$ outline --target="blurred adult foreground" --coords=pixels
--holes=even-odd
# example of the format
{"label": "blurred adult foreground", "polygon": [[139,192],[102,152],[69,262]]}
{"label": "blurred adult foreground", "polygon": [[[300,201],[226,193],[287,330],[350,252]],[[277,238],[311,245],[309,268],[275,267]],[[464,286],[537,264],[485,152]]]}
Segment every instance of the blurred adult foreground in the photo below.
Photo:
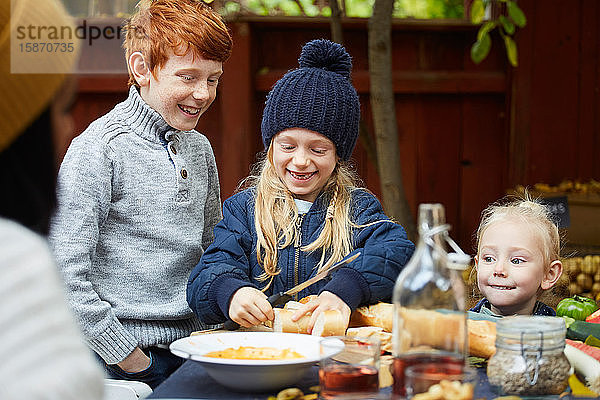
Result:
{"label": "blurred adult foreground", "polygon": [[[10,66],[11,56],[19,57],[10,53],[11,27],[26,26],[70,25],[70,20],[58,0],[3,0],[0,5],[0,162],[0,398],[4,400],[15,399],[102,399],[103,375],[85,344],[66,303],[63,288],[54,261],[44,238],[31,230],[45,236],[54,205],[55,175],[52,134],[71,126],[67,110],[73,83],[65,74],[33,74]],[[39,54],[36,60],[39,66],[51,71],[70,71],[76,59],[76,52]]]}

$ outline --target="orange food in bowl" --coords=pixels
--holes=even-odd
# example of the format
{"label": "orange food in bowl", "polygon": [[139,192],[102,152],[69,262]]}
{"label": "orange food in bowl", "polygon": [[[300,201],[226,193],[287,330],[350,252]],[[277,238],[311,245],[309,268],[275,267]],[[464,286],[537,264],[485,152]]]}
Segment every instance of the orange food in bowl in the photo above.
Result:
{"label": "orange food in bowl", "polygon": [[222,350],[210,352],[203,355],[206,357],[233,359],[262,360],[284,360],[305,358],[304,356],[297,352],[291,349],[280,349],[269,347],[260,347],[243,346],[236,348],[229,348]]}

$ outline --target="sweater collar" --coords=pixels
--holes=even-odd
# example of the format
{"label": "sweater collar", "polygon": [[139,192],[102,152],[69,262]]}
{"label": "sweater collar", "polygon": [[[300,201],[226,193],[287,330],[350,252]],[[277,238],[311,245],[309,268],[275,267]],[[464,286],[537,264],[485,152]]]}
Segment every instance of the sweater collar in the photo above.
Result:
{"label": "sweater collar", "polygon": [[179,132],[175,128],[171,127],[158,112],[149,106],[141,97],[136,87],[132,85],[129,90],[129,94],[123,105],[122,111],[124,116],[125,123],[131,127],[133,131],[141,137],[154,142],[164,142],[166,135],[170,132]]}

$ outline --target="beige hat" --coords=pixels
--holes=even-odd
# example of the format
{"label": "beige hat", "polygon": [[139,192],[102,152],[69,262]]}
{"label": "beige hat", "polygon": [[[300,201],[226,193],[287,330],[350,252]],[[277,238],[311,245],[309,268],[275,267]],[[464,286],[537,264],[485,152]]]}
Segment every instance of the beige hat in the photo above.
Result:
{"label": "beige hat", "polygon": [[[0,152],[12,143],[20,133],[46,109],[53,96],[63,82],[66,73],[71,71],[77,59],[78,41],[75,37],[56,40],[48,36],[51,28],[70,27],[74,29],[73,21],[59,0],[0,0]],[[72,42],[72,51],[52,47],[52,51],[41,51],[41,43],[67,43]],[[26,52],[27,42],[32,46],[37,43],[38,47],[32,47]]]}

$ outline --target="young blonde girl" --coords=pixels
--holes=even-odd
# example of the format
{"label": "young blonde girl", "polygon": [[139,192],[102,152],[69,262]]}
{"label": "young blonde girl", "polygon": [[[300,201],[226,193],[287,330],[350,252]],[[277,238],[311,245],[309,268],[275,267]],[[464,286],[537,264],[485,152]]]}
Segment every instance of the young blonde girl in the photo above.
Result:
{"label": "young blonde girl", "polygon": [[471,311],[498,316],[521,314],[532,315],[557,315],[553,309],[538,300],[542,292],[551,288],[556,284],[562,273],[562,264],[559,258],[560,250],[560,238],[557,226],[553,223],[551,215],[545,206],[528,198],[494,204],[482,211],[482,218],[477,233],[478,248],[475,263],[477,270],[477,280],[479,289],[484,296]]}
{"label": "young blonde girl", "polygon": [[256,173],[245,181],[246,189],[226,200],[223,207],[224,218],[215,229],[215,241],[204,254],[191,275],[188,285],[188,303],[201,320],[211,324],[220,323],[229,318],[243,326],[248,327],[273,319],[273,311],[266,299],[271,294],[286,290],[308,279],[316,273],[351,254],[362,252],[356,260],[338,270],[329,278],[310,286],[298,294],[298,299],[315,293],[319,296],[296,313],[295,320],[312,311],[310,328],[321,311],[336,309],[348,320],[351,310],[359,305],[389,299],[397,275],[413,253],[414,246],[407,238],[403,228],[386,217],[378,200],[366,190],[359,189],[356,177],[346,162],[353,151],[358,134],[359,108],[358,97],[350,82],[351,59],[341,45],[325,40],[314,40],[304,46],[299,60],[300,68],[291,71],[278,81],[268,95],[261,127],[266,154],[256,169]]}

